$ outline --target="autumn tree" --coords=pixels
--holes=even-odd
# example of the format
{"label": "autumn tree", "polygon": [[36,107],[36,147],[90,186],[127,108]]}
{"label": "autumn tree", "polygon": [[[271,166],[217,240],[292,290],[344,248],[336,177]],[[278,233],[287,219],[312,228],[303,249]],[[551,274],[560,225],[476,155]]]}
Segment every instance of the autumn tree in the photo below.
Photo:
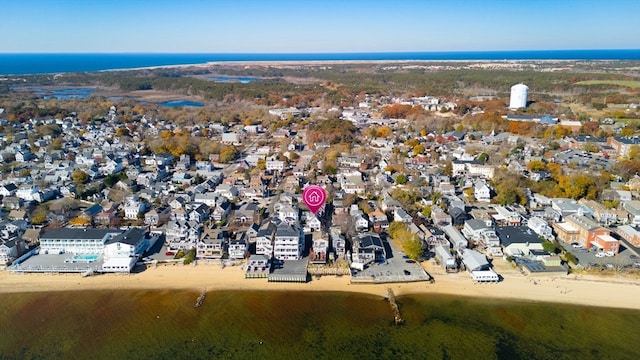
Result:
{"label": "autumn tree", "polygon": [[88,179],[89,178],[88,174],[83,171],[79,169],[75,170],[74,170],[71,175],[72,180],[78,184],[83,183],[85,183]]}

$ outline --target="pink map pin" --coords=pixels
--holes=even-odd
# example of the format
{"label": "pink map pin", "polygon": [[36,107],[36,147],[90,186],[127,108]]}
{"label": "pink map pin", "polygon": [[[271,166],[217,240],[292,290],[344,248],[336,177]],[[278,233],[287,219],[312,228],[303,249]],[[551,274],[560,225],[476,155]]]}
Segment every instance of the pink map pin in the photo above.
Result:
{"label": "pink map pin", "polygon": [[305,187],[303,191],[302,198],[303,201],[309,209],[314,215],[323,207],[326,201],[327,197],[325,190],[321,186],[315,185],[310,185]]}

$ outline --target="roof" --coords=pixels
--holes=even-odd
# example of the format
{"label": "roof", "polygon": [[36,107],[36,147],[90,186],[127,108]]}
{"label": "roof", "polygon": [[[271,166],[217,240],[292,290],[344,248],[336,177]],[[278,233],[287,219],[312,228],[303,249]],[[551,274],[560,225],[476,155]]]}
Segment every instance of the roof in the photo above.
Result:
{"label": "roof", "polygon": [[487,226],[486,222],[481,220],[475,219],[469,219],[465,221],[465,225],[467,225],[473,230],[479,230],[491,227]]}
{"label": "roof", "polygon": [[490,267],[485,255],[482,254],[474,250],[467,249],[465,248],[462,253],[463,262],[469,271],[488,270]]}
{"label": "roof", "polygon": [[140,240],[144,238],[146,234],[146,230],[143,228],[131,228],[124,232],[114,237],[106,242],[106,244],[118,243],[122,243],[132,245],[139,244]]}
{"label": "roof", "polygon": [[293,226],[283,222],[278,225],[276,231],[275,236],[278,237],[296,237],[300,236],[300,231],[296,228]]}
{"label": "roof", "polygon": [[497,233],[503,246],[507,247],[512,244],[533,243],[542,243],[543,240],[534,232],[527,227],[522,227],[507,226],[503,227],[498,227]]}
{"label": "roof", "polygon": [[383,249],[384,249],[384,246],[381,239],[377,234],[367,233],[359,236],[358,235],[359,248],[361,249],[375,247],[379,247]]}
{"label": "roof", "polygon": [[43,239],[81,239],[85,240],[96,239],[102,239],[108,234],[119,234],[122,232],[117,229],[104,229],[82,228],[64,228],[58,229],[50,230],[42,234],[40,238]]}

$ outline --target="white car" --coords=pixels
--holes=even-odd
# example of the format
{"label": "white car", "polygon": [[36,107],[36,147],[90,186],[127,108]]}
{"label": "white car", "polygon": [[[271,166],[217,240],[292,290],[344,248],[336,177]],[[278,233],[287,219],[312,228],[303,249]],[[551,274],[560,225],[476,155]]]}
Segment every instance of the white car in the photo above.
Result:
{"label": "white car", "polygon": [[598,252],[594,255],[596,256],[594,257],[601,258],[605,257],[605,253],[603,252]]}
{"label": "white car", "polygon": [[605,256],[609,257],[613,257],[615,255],[613,251],[608,251],[604,253],[605,255]]}

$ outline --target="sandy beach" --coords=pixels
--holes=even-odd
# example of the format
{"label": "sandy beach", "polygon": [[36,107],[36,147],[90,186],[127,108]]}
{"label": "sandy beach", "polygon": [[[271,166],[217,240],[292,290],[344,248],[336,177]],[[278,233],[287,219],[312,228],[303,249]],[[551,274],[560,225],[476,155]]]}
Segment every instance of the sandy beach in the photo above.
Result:
{"label": "sandy beach", "polygon": [[134,274],[104,274],[84,278],[79,274],[16,274],[5,271],[0,273],[0,293],[83,290],[154,289],[184,289],[197,291],[252,290],[266,291],[273,290],[298,291],[344,291],[364,293],[384,297],[389,287],[398,296],[408,294],[441,294],[540,302],[549,302],[617,308],[640,309],[640,280],[621,277],[607,277],[572,275],[527,278],[517,271],[506,266],[497,270],[505,277],[503,282],[492,284],[474,284],[468,273],[446,274],[428,262],[424,267],[436,279],[435,283],[424,282],[389,284],[350,284],[349,277],[324,276],[306,283],[271,283],[264,279],[245,279],[241,267],[227,267],[223,269],[219,264],[181,265],[159,265]]}

